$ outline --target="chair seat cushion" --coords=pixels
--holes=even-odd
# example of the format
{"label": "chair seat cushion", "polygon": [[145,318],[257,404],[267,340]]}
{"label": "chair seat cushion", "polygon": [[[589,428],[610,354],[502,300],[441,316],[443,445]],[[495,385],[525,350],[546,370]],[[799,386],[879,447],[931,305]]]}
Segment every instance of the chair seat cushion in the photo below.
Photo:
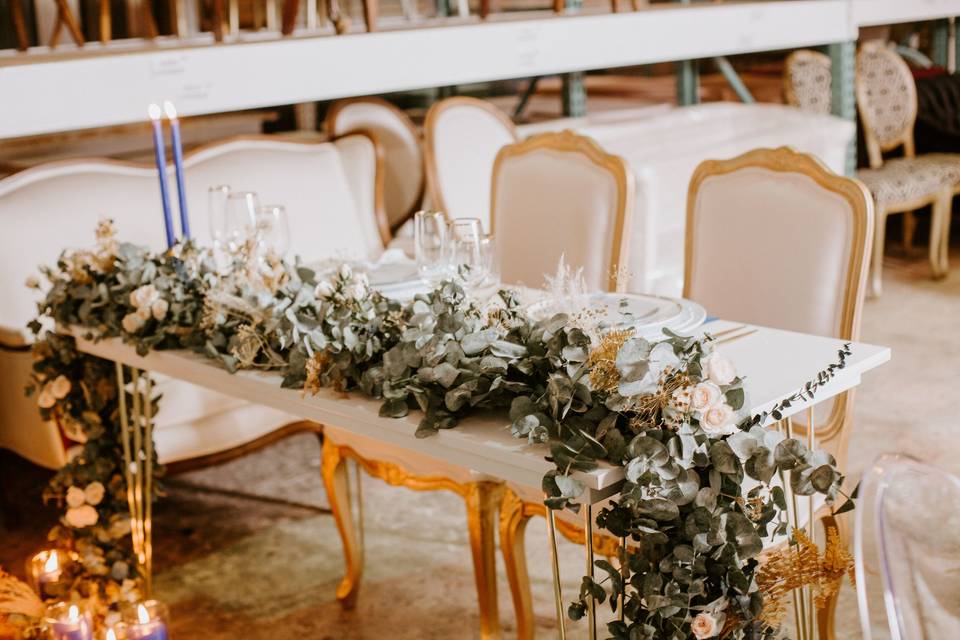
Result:
{"label": "chair seat cushion", "polygon": [[878,206],[893,207],[900,205],[907,205],[918,200],[934,196],[943,189],[955,187],[960,183],[960,154],[931,154],[914,158],[900,158],[886,161],[883,166],[875,169],[865,169],[858,171],[857,176],[870,190]]}

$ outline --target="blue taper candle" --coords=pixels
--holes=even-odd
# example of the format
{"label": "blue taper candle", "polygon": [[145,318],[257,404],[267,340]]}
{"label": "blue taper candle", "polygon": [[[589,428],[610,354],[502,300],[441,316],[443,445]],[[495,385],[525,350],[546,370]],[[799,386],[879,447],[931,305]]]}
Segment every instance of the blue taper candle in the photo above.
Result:
{"label": "blue taper candle", "polygon": [[182,238],[189,239],[191,235],[190,231],[185,186],[183,163],[183,156],[181,134],[179,121],[175,107],[170,101],[164,101],[164,109],[171,124],[171,139],[177,184]]}
{"label": "blue taper candle", "polygon": [[153,138],[156,162],[159,178],[166,236],[168,248],[175,244],[175,237],[167,182],[165,150],[161,122],[162,112],[160,107],[155,104],[151,104],[148,109],[153,129]]}

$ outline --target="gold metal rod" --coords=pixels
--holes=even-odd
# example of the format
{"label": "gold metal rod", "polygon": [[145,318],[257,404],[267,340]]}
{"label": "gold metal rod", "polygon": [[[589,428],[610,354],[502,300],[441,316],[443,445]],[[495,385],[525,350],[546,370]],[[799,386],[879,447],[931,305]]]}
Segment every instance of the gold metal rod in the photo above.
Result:
{"label": "gold metal rod", "polygon": [[621,554],[622,558],[621,563],[621,573],[623,585],[619,599],[619,620],[624,623],[625,620],[625,613],[624,609],[625,605],[625,594],[627,582],[628,552],[626,535],[621,538]]}
{"label": "gold metal rod", "polygon": [[[797,590],[793,591],[794,599],[799,602],[799,610],[797,613],[797,622],[798,640],[810,640],[808,635],[806,622],[807,620],[805,600],[802,590],[798,593]],[[791,511],[788,508],[788,517],[791,521],[791,534],[793,529],[800,529],[798,505],[797,498],[792,489],[792,485],[788,486],[785,485],[784,489],[789,493],[789,503],[792,508],[792,519],[790,516]],[[792,424],[790,418],[786,418],[783,422],[785,426],[786,434],[787,439],[792,438]],[[792,479],[792,470],[790,473]]]}
{"label": "gold metal rod", "polygon": [[[813,586],[809,585],[806,590],[808,599],[807,607],[808,609],[808,628],[812,638],[815,627],[815,607],[813,590]],[[813,411],[812,406],[807,409],[807,443],[808,449],[812,452],[816,444],[815,437],[815,429]],[[809,502],[807,523],[808,535],[811,541],[815,541],[814,497],[812,493],[808,498]]]}
{"label": "gold metal rod", "polygon": [[558,637],[562,640],[566,640],[565,624],[559,566],[555,520],[555,514],[553,509],[547,508],[546,515],[548,539],[551,555],[555,603],[558,628]]}
{"label": "gold metal rod", "polygon": [[130,422],[126,398],[126,383],[124,377],[124,368],[121,363],[115,362],[116,367],[118,391],[118,398],[121,428],[121,441],[123,453],[123,470],[126,483],[128,507],[130,515],[132,545],[135,553],[139,547],[139,533],[135,518],[136,510],[136,503],[131,445]]}
{"label": "gold metal rod", "polygon": [[357,524],[360,549],[361,555],[361,559],[365,558],[365,526],[363,498],[361,464],[355,463],[354,465],[356,480],[357,512]]}
{"label": "gold metal rod", "polygon": [[[589,502],[583,505],[584,529],[586,565],[586,575],[593,579],[594,575],[593,523],[592,510],[592,506]],[[596,640],[597,633],[596,620],[596,601],[591,593],[587,601],[588,607],[588,634],[589,640]]]}
{"label": "gold metal rod", "polygon": [[152,400],[153,384],[149,372],[144,371],[144,377],[146,382],[144,403],[145,409],[144,415],[145,419],[144,424],[145,461],[144,484],[145,515],[143,524],[144,532],[145,573],[146,595],[150,596],[152,592],[152,515],[153,463],[154,450],[153,443],[153,413]]}
{"label": "gold metal rod", "polygon": [[143,519],[143,491],[142,424],[141,390],[140,385],[139,372],[138,368],[132,368],[133,408],[132,418],[133,434],[133,445],[132,449],[133,459],[132,469],[135,475],[134,490],[134,496],[135,512],[133,518],[133,523],[137,531],[137,545],[134,550],[138,557],[138,562],[145,571],[146,560],[143,545],[144,538]]}

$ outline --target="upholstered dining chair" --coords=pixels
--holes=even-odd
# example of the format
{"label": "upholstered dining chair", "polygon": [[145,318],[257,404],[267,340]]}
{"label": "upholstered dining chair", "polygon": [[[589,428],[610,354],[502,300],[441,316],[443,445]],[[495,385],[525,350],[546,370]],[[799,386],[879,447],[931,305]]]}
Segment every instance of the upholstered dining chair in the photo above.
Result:
{"label": "upholstered dining chair", "polygon": [[[859,171],[858,176],[870,190],[876,203],[876,215],[871,292],[878,296],[882,288],[881,276],[887,215],[905,213],[904,236],[905,246],[910,247],[914,227],[912,211],[929,205],[932,211],[929,258],[934,276],[941,277],[948,272],[948,246],[952,197],[960,188],[960,154],[931,154],[915,157],[913,131],[917,113],[916,85],[908,65],[896,51],[882,42],[875,41],[863,44],[857,56],[856,94],[869,160],[870,168]],[[882,153],[902,148],[903,157],[885,160]]]}
{"label": "upholstered dining chair", "polygon": [[832,105],[832,78],[830,57],[820,52],[809,50],[799,50],[791,53],[785,60],[783,82],[784,96],[787,104],[808,112],[820,114],[830,114]]}
{"label": "upholstered dining chair", "polygon": [[568,131],[541,133],[502,148],[497,155],[493,167],[490,228],[497,239],[501,276],[504,282],[539,286],[546,275],[554,274],[561,255],[572,268],[581,268],[590,289],[617,291],[624,264],[628,264],[629,237],[634,195],[634,176],[624,159],[605,153],[593,139]]}
{"label": "upholstered dining chair", "polygon": [[855,573],[862,637],[866,640],[877,638],[912,640],[953,637],[960,622],[960,582],[956,579],[960,568],[960,478],[927,463],[900,454],[886,454],[877,459],[863,476],[855,518]]}
{"label": "upholstered dining chair", "polygon": [[[542,133],[502,148],[496,158],[493,171],[491,205],[491,228],[497,239],[502,281],[538,286],[546,275],[554,273],[562,253],[570,267],[581,268],[590,289],[615,291],[621,288],[622,265],[627,264],[634,193],[634,176],[623,159],[606,153],[592,139],[567,131]],[[526,525],[532,517],[546,515],[542,494],[528,488],[509,486],[501,506],[500,527],[501,549],[516,611],[518,638],[532,638],[534,626],[524,549]],[[585,537],[579,518],[564,510],[557,513],[557,529],[570,540],[583,544]],[[595,534],[594,545],[597,554],[615,556],[618,542]]]}
{"label": "upholstered dining chair", "polygon": [[424,142],[428,192],[432,207],[446,213],[449,218],[475,217],[483,221],[485,229],[489,230],[490,187],[494,161],[501,148],[517,140],[517,135],[512,121],[491,103],[470,97],[459,96],[440,101],[433,105],[427,114],[424,126]]}
{"label": "upholstered dining chair", "polygon": [[[859,338],[861,315],[866,286],[874,221],[873,202],[865,186],[857,180],[835,175],[813,157],[787,148],[755,150],[734,159],[703,162],[695,171],[689,187],[686,235],[684,297],[703,304],[709,313],[725,319],[853,341]],[[845,469],[853,404],[852,391],[820,404],[813,420],[815,445],[835,456],[840,469]],[[821,638],[834,638],[833,622],[836,604],[834,597],[817,613]],[[815,517],[823,527],[837,528],[844,543],[849,543],[845,523],[816,506]],[[790,423],[794,435],[806,437],[806,425],[797,420]],[[801,503],[800,524],[808,521],[809,508]],[[784,245],[791,247],[788,256],[783,253]]]}
{"label": "upholstered dining chair", "polygon": [[391,103],[375,96],[335,102],[329,109],[325,121],[325,128],[329,137],[334,138],[355,130],[367,130],[376,135],[384,155],[384,199],[390,230],[395,233],[419,208],[423,199],[425,186],[425,174],[423,152],[420,132],[408,116]]}

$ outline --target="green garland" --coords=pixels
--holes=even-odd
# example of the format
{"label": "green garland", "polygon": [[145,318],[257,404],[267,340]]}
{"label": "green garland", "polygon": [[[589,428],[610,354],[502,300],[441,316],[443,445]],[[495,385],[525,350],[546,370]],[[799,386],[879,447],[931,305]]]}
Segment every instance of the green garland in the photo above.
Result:
{"label": "green garland", "polygon": [[[83,449],[55,478],[46,494],[53,500],[78,502],[78,490],[100,483],[106,492],[96,506],[96,522],[67,514],[51,535],[81,551],[84,569],[109,603],[123,596],[123,578],[136,578],[124,525],[127,515],[118,444],[117,392],[112,364],[78,353],[71,339],[41,331],[45,321],[87,329],[91,338],[120,337],[143,354],[156,349],[187,349],[204,354],[230,370],[255,367],[281,371],[284,386],[315,391],[325,385],[382,399],[381,415],[395,417],[421,412],[417,437],[426,437],[483,408],[508,412],[514,436],[548,444],[555,468],[542,479],[550,508],[573,508],[584,489],[574,472],[594,469],[601,460],[625,467],[627,480],[617,501],[597,514],[598,529],[631,541],[618,569],[603,559],[596,564],[608,576],[600,582],[584,577],[579,597],[568,609],[572,618],[583,616],[589,595],[618,607],[622,596],[624,621],[609,624],[609,633],[617,639],[768,638],[775,632],[761,620],[765,600],[755,581],[763,539],[788,532],[784,491],[774,478],[787,477],[795,495],[824,494],[832,504],[843,481],[832,457],[760,426],[765,416],[746,416],[743,383],[711,341],[667,334],[657,343],[622,332],[603,332],[593,325],[589,314],[559,315],[537,321],[528,317],[511,292],[500,292],[495,303],[480,306],[450,281],[405,305],[383,297],[346,266],[320,284],[311,270],[240,251],[228,275],[219,274],[208,254],[187,241],[160,255],[115,240],[111,225],[101,224],[96,250],[63,254],[56,268],[44,270],[50,285],[33,327],[38,334],[33,388],[43,399],[41,413],[86,438]],[[843,365],[846,349],[802,393],[810,395]],[[743,484],[749,476],[758,486],[745,494]]]}

